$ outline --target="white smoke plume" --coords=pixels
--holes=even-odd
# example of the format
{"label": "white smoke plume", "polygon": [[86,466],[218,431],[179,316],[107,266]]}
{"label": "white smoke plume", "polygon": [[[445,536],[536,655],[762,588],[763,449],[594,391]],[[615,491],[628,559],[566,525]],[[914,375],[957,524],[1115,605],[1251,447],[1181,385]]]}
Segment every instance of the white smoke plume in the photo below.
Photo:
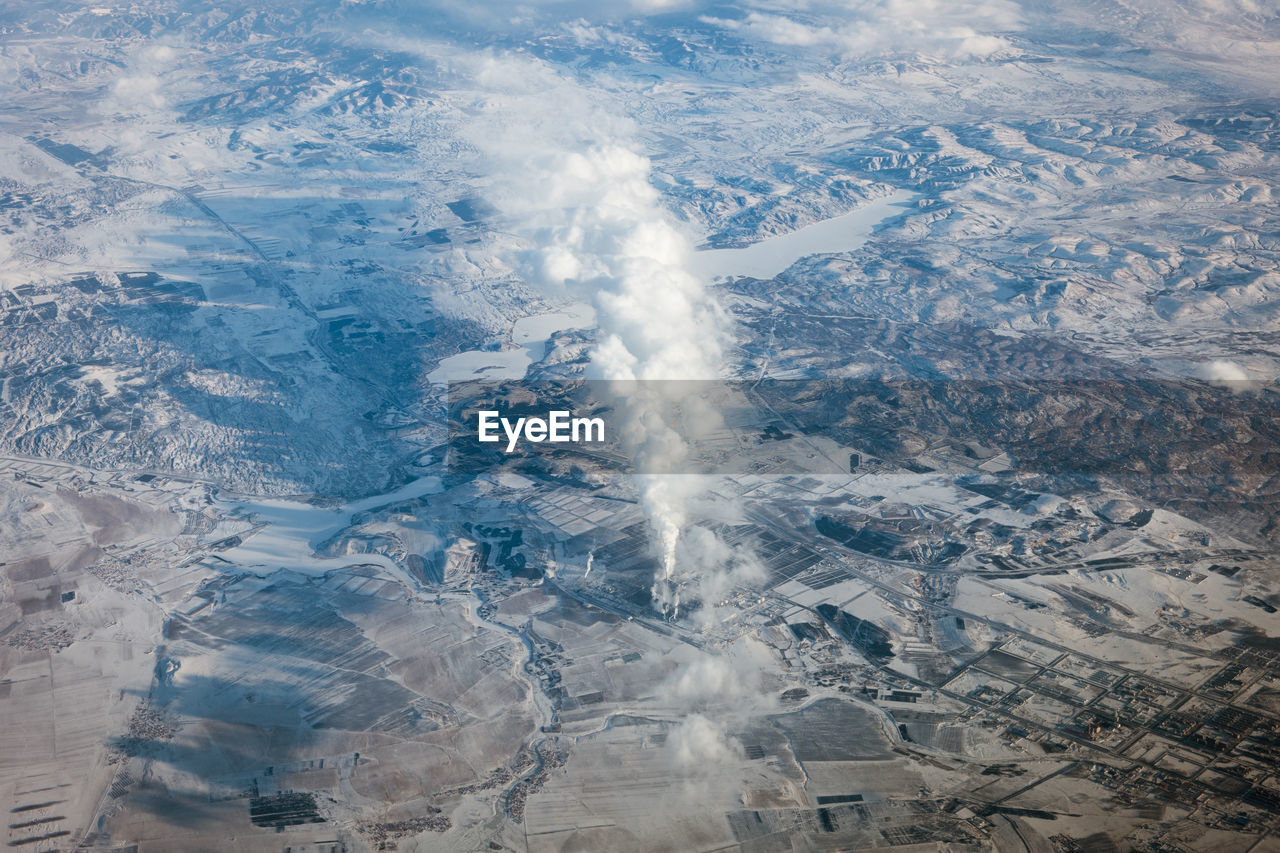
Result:
{"label": "white smoke plume", "polygon": [[[703,282],[685,270],[692,246],[667,213],[650,181],[650,163],[631,138],[630,126],[597,108],[587,93],[529,60],[494,59],[480,77],[503,95],[485,103],[498,123],[487,123],[475,143],[498,168],[493,200],[527,247],[516,252],[524,276],[551,292],[573,294],[593,301],[599,330],[588,377],[620,383],[613,402],[625,429],[621,438],[641,471],[676,471],[688,450],[680,434],[682,408],[697,409],[697,400],[683,398],[689,386],[677,380],[719,378],[730,321]],[[643,510],[654,533],[662,571],[654,586],[655,597],[667,611],[679,606],[673,585],[680,535],[688,523],[685,506],[693,486],[683,476],[649,473],[637,476]]]}
{"label": "white smoke plume", "polygon": [[697,594],[702,604],[700,615],[705,626],[717,621],[720,608],[734,591],[747,587],[762,585],[767,577],[767,571],[754,551],[747,547],[733,547],[704,527],[691,527],[680,540],[675,559],[679,565],[694,567]]}
{"label": "white smoke plume", "polygon": [[666,747],[669,759],[683,774],[696,775],[732,764],[742,758],[741,744],[727,733],[732,729],[747,725],[749,720],[778,710],[773,695],[762,683],[765,662],[772,654],[768,648],[755,640],[743,639],[715,655],[703,653],[686,662],[662,684],[660,691],[682,715],[679,721],[669,733]]}
{"label": "white smoke plume", "polygon": [[758,670],[747,667],[736,667],[728,658],[705,656],[680,669],[664,686],[663,693],[685,704],[692,709],[704,711],[716,703],[736,704],[739,699],[751,695],[757,690],[759,678]]}
{"label": "white smoke plume", "polygon": [[666,748],[677,767],[688,773],[695,773],[730,763],[742,756],[741,744],[727,734],[723,727],[701,714],[695,713],[689,715],[669,733]]}

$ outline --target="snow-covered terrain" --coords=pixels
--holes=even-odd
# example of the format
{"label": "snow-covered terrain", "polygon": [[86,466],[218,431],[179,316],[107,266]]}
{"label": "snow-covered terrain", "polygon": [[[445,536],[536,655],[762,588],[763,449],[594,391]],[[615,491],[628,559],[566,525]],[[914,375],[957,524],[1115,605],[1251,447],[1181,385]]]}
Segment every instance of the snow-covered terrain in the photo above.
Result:
{"label": "snow-covered terrain", "polygon": [[[500,3],[31,0],[0,7],[0,786],[10,847],[33,850],[697,849],[1268,850],[1280,840],[1280,651],[1275,613],[1280,604],[1280,8],[1257,0],[625,0]],[[583,400],[582,380],[734,380],[699,397],[678,383],[590,402],[642,426],[614,449],[458,468],[447,454],[451,381],[482,380],[519,405],[551,378]],[[695,449],[721,461],[713,476],[625,476],[623,469],[692,472]],[[677,433],[695,415],[711,423],[698,447]]]}

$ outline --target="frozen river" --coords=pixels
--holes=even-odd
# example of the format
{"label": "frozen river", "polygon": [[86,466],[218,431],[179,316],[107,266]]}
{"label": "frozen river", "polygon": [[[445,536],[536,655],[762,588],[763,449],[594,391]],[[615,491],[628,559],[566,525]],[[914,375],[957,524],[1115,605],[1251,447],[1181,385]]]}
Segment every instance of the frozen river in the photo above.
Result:
{"label": "frozen river", "polygon": [[378,564],[404,580],[409,580],[395,562],[381,554],[359,554],[331,557],[316,556],[315,549],[349,526],[353,517],[358,513],[438,492],[442,486],[438,477],[429,476],[415,480],[392,492],[363,499],[335,508],[318,507],[309,503],[279,499],[263,499],[248,501],[227,501],[222,508],[240,515],[252,515],[256,521],[268,525],[238,546],[218,555],[240,567],[274,569],[284,568],[307,572],[323,572],[351,565]]}

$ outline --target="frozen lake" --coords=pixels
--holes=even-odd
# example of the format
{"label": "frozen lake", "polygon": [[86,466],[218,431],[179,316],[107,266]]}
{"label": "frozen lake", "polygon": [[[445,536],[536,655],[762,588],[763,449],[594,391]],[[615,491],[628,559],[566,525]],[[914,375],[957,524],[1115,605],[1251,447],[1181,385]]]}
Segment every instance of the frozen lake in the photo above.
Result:
{"label": "frozen lake", "polygon": [[909,191],[898,191],[840,216],[818,222],[792,232],[767,239],[742,248],[702,250],[694,253],[688,265],[689,271],[707,281],[745,276],[765,280],[774,278],[800,259],[814,255],[852,251],[863,245],[878,224],[899,214],[915,196]]}
{"label": "frozen lake", "polygon": [[563,309],[520,319],[514,324],[511,339],[520,348],[500,351],[474,350],[460,353],[442,360],[428,376],[429,381],[437,384],[465,380],[507,380],[524,378],[529,365],[543,358],[549,338],[557,331],[592,327],[595,322],[595,309],[584,303],[575,303]]}

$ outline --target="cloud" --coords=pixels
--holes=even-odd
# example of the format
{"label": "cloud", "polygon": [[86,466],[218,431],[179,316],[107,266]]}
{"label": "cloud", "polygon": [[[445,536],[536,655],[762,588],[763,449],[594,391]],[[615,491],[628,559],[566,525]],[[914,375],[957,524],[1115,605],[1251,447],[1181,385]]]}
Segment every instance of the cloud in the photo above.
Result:
{"label": "cloud", "polygon": [[1214,360],[1200,366],[1200,377],[1209,380],[1232,381],[1246,381],[1250,378],[1243,368],[1234,362],[1227,360]]}
{"label": "cloud", "polygon": [[454,35],[472,41],[477,31],[525,36],[556,29],[565,26],[620,22],[696,8],[703,0],[537,0],[514,3],[478,0],[434,0],[425,4],[419,0],[389,0],[365,6],[372,13],[361,19],[363,23],[382,24],[389,17],[394,21],[398,32],[433,38],[452,31]]}
{"label": "cloud", "polygon": [[631,10],[640,14],[650,15],[663,14],[695,6],[694,0],[629,0],[628,4]]}
{"label": "cloud", "polygon": [[118,77],[111,85],[111,96],[117,105],[126,109],[130,106],[147,106],[155,108],[163,108],[166,102],[160,91],[160,80],[154,75]]}
{"label": "cloud", "polygon": [[949,3],[936,0],[856,0],[845,4],[797,6],[789,15],[773,11],[750,11],[742,18],[731,19],[703,16],[704,23],[741,33],[750,38],[781,46],[826,49],[846,59],[890,58],[905,56],[954,60],[980,60],[1014,52],[1011,44],[997,33],[1015,30],[1021,25],[1018,7],[1005,0],[958,0]]}
{"label": "cloud", "polygon": [[179,57],[178,51],[168,44],[149,44],[136,51],[130,56],[124,73],[111,82],[103,107],[113,113],[135,114],[163,110],[170,103],[165,88],[164,78]]}
{"label": "cloud", "polygon": [[1140,48],[1159,53],[1148,64],[1158,74],[1171,65],[1181,77],[1188,67],[1216,79],[1235,99],[1255,94],[1273,98],[1280,90],[1276,68],[1280,60],[1280,5],[1256,0],[1100,0],[1086,5],[1060,2],[1045,10],[1061,33],[1076,31],[1093,43],[1100,28],[1118,36],[1125,49]]}
{"label": "cloud", "polygon": [[1192,370],[1192,375],[1203,380],[1226,387],[1237,392],[1245,392],[1257,389],[1262,384],[1237,363],[1229,360],[1217,359],[1194,366]]}

